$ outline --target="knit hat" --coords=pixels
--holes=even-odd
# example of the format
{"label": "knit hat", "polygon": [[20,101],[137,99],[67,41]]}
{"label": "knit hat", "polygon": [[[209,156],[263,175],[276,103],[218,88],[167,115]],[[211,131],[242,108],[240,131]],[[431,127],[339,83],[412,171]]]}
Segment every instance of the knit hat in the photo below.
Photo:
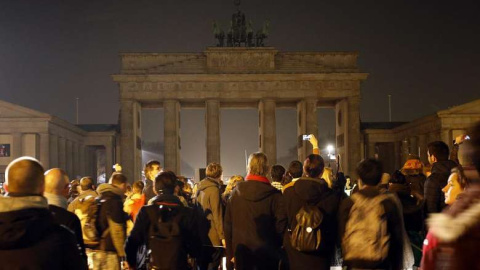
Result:
{"label": "knit hat", "polygon": [[403,170],[421,170],[423,167],[423,165],[421,161],[417,159],[411,159],[406,161],[403,167]]}

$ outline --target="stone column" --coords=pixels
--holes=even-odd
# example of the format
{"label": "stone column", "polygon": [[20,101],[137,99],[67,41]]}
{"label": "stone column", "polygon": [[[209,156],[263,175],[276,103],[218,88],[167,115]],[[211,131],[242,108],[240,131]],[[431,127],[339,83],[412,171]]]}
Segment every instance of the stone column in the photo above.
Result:
{"label": "stone column", "polygon": [[308,155],[312,153],[312,147],[310,143],[302,140],[302,135],[314,134],[318,139],[318,123],[316,110],[317,108],[317,100],[312,98],[313,99],[304,100],[297,103],[297,124],[298,156],[299,160],[303,162]]}
{"label": "stone column", "polygon": [[67,173],[70,177],[72,180],[75,176],[74,177],[73,166],[73,142],[69,140],[67,140],[66,143],[66,167],[65,169]]}
{"label": "stone column", "polygon": [[120,163],[122,166],[122,172],[130,182],[141,179],[142,162],[141,149],[141,106],[138,102],[130,100],[121,100],[120,124],[121,128],[120,141],[120,151],[121,158]]}
{"label": "stone column", "polygon": [[66,139],[62,137],[59,137],[58,140],[58,167],[64,170],[67,170],[67,165],[66,161],[67,157],[66,152]]}
{"label": "stone column", "polygon": [[13,159],[15,159],[22,156],[22,133],[13,133],[12,136],[12,144],[11,155]]}
{"label": "stone column", "polygon": [[408,157],[409,151],[409,140],[406,138],[404,138],[401,143],[401,149],[402,157],[401,162],[403,165],[406,161]]}
{"label": "stone column", "polygon": [[276,115],[275,117],[276,109],[276,104],[274,100],[268,99],[259,102],[259,151],[263,152],[267,157],[270,165],[275,165],[277,156],[276,155]]}
{"label": "stone column", "polygon": [[58,157],[58,137],[57,135],[49,134],[49,147],[50,163],[50,167],[52,168],[56,168],[60,165],[58,165],[59,162]]}
{"label": "stone column", "polygon": [[368,145],[368,150],[367,157],[369,158],[373,158],[375,157],[376,143],[374,142],[370,142],[369,140]]}
{"label": "stone column", "polygon": [[420,134],[418,137],[418,145],[420,152],[420,159],[424,164],[428,163],[427,150],[427,138],[426,134]]}
{"label": "stone column", "polygon": [[409,154],[419,155],[418,142],[418,140],[416,136],[414,136],[409,138],[410,145],[409,146]]}
{"label": "stone column", "polygon": [[179,119],[179,115],[180,105],[178,101],[174,100],[165,100],[164,103],[164,151],[165,169],[171,170],[177,174],[181,173],[180,172],[180,156],[179,133],[180,126]]}
{"label": "stone column", "polygon": [[205,103],[206,139],[206,161],[207,165],[210,163],[214,162],[221,163],[220,150],[220,102],[217,100],[207,100]]}
{"label": "stone column", "polygon": [[361,161],[360,144],[361,144],[360,137],[361,137],[360,130],[360,98],[361,97],[357,96],[347,98],[348,116],[347,114],[348,121],[348,125],[346,126],[347,132],[347,144],[346,142],[347,150],[347,157],[343,157],[348,161],[344,170],[350,174],[348,175],[352,175],[357,165]]}
{"label": "stone column", "polygon": [[446,129],[442,129],[440,134],[441,138],[442,141],[446,143],[449,147],[451,149],[453,145],[453,141],[452,134],[451,130]]}
{"label": "stone column", "polygon": [[40,136],[40,153],[39,158],[40,156],[40,161],[43,165],[45,170],[51,168],[50,161],[50,135],[47,133],[41,133]]}
{"label": "stone column", "polygon": [[395,168],[400,168],[404,165],[402,164],[401,163],[401,159],[402,155],[401,150],[401,143],[397,141],[395,141],[394,144],[394,152],[395,158],[394,156],[395,164]]}
{"label": "stone column", "polygon": [[[109,179],[113,171],[113,143],[111,138],[109,138],[108,143],[105,147],[105,167],[106,179]],[[129,181],[135,182],[134,181],[140,180],[140,178],[136,178],[138,179],[133,179]]]}
{"label": "stone column", "polygon": [[79,142],[79,160],[80,158],[79,165],[79,169],[80,173],[82,176],[86,176],[87,174],[86,166],[87,160],[86,153],[86,149],[85,145],[81,142],[80,144]]}
{"label": "stone column", "polygon": [[72,143],[73,155],[73,172],[72,177],[76,178],[76,177],[80,175],[79,168],[79,146],[78,142],[73,141]]}

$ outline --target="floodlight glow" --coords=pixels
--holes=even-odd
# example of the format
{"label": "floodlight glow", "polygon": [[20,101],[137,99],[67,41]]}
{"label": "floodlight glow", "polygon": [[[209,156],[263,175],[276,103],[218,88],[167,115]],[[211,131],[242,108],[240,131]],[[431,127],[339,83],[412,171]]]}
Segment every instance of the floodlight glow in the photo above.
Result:
{"label": "floodlight glow", "polygon": [[327,148],[328,153],[329,152],[333,152],[334,148],[333,145],[328,145]]}

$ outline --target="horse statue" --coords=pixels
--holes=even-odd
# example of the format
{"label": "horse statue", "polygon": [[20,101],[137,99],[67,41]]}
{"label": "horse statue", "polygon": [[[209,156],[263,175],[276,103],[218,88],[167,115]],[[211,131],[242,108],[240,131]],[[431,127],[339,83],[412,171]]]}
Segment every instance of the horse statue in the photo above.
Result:
{"label": "horse statue", "polygon": [[213,33],[215,38],[218,41],[216,46],[219,47],[223,47],[224,45],[224,41],[225,35],[224,31],[220,28],[219,23],[218,25],[216,21],[213,21]]}
{"label": "horse statue", "polygon": [[270,21],[268,20],[266,20],[263,25],[262,29],[258,30],[256,34],[256,47],[263,47],[264,45],[264,39],[268,38],[270,25]]}

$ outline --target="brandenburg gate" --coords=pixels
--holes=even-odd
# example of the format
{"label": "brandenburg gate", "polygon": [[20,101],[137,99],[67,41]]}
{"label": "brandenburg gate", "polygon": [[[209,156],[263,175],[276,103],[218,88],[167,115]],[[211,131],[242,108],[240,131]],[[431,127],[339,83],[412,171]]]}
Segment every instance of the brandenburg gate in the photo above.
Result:
{"label": "brandenburg gate", "polygon": [[206,162],[221,162],[220,149],[220,108],[258,108],[259,120],[259,150],[267,155],[271,165],[276,164],[276,108],[297,108],[298,159],[302,162],[311,151],[310,143],[300,140],[303,134],[318,134],[317,107],[335,107],[336,127],[336,153],[340,155],[341,167],[347,174],[352,173],[356,164],[363,155],[361,152],[359,107],[361,82],[367,78],[368,74],[360,72],[357,66],[358,52],[280,52],[272,47],[210,47],[200,53],[121,53],[121,71],[112,78],[119,84],[121,105],[120,112],[120,162],[127,177],[132,181],[141,179],[142,162],[141,145],[141,116],[142,108],[164,108],[164,168],[180,174],[180,124],[179,111],[183,108],[205,108],[206,142]]}

